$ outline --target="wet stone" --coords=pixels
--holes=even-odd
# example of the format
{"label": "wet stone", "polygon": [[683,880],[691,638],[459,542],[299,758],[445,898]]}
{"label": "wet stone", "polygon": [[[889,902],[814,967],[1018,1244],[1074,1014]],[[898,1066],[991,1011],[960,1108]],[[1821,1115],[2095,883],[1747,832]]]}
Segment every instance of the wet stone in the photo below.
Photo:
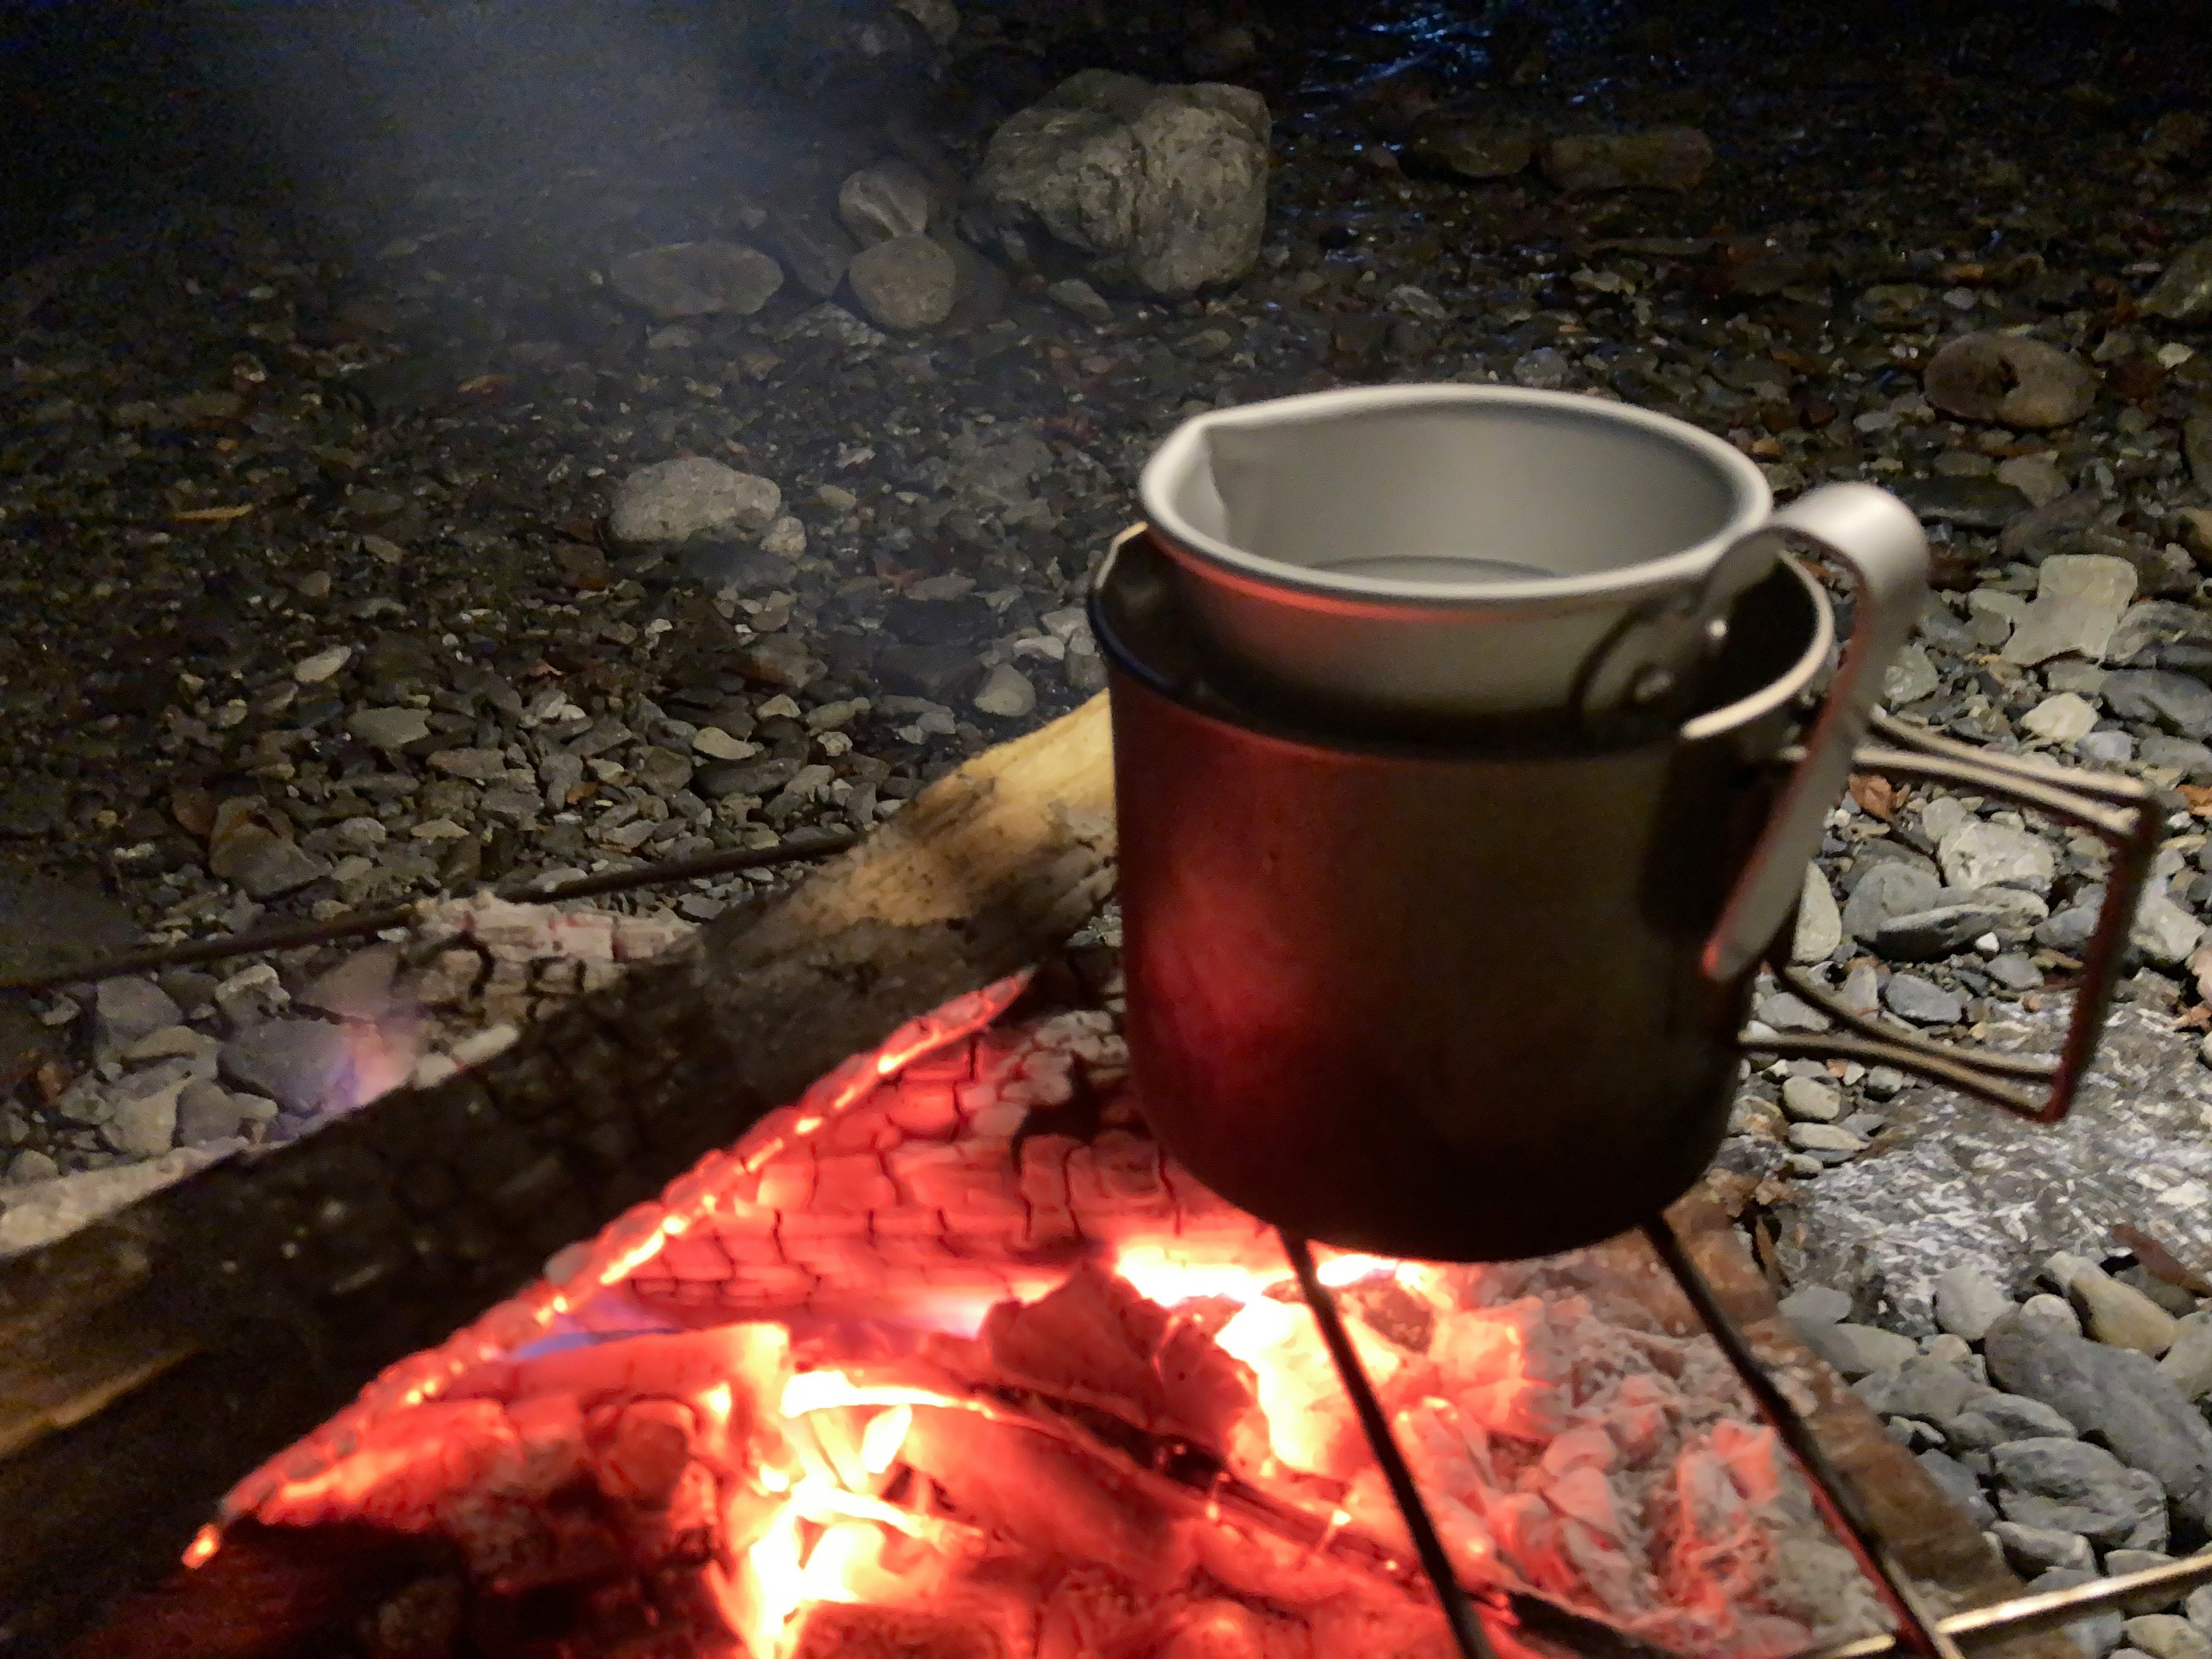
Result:
{"label": "wet stone", "polygon": [[1535,155],[1537,135],[1532,127],[1443,111],[1431,111],[1416,118],[1404,149],[1408,161],[1443,169],[1464,178],[1482,179],[1510,177],[1526,169]]}
{"label": "wet stone", "polygon": [[1961,1265],[1947,1269],[1936,1277],[1932,1286],[1935,1318],[1942,1329],[1972,1342],[1980,1340],[1996,1320],[2013,1310],[2014,1304],[1991,1277],[1974,1267]]}
{"label": "wet stone", "polygon": [[1691,127],[1668,127],[1641,132],[1561,137],[1548,143],[1543,149],[1542,168],[1547,179],[1565,191],[1581,192],[1628,189],[1692,190],[1701,182],[1713,158],[1713,145],[1704,132]]}

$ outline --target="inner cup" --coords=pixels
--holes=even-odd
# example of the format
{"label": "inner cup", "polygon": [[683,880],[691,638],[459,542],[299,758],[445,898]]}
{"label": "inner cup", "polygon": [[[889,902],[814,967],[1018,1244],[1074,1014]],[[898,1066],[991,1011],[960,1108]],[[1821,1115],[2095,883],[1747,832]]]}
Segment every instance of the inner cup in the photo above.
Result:
{"label": "inner cup", "polygon": [[1668,561],[1695,564],[1762,518],[1767,505],[1754,468],[1725,443],[1700,430],[1621,404],[1571,394],[1454,386],[1370,389],[1293,398],[1199,418],[1164,446],[1146,470],[1143,489],[1156,524],[1191,551],[1257,575],[1378,597],[1510,599],[1515,588],[1543,583],[1528,596]]}

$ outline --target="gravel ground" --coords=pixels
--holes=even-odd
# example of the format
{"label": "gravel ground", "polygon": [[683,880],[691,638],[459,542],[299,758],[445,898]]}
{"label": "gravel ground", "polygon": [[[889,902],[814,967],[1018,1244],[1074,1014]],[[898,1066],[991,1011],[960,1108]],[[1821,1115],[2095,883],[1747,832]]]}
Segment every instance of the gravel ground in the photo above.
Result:
{"label": "gravel ground", "polygon": [[[2212,119],[2188,9],[2048,7],[2011,18],[1767,14],[1693,5],[1484,14],[1432,5],[1180,13],[915,3],[863,28],[746,30],[638,7],[527,27],[501,4],[358,9],[343,40],[310,18],[245,15],[174,46],[165,73],[268,99],[241,137],[193,145],[185,110],[135,182],[69,198],[1,286],[0,957],[27,963],[86,943],[184,939],[542,871],[586,871],[877,821],[961,757],[1073,705],[1103,683],[1080,598],[1152,446],[1194,410],[1344,383],[1449,379],[1580,390],[1660,409],[1724,434],[1764,465],[1778,493],[1859,477],[1898,489],[1931,526],[1943,590],[1887,688],[1893,708],[1954,737],[2147,779],[2168,833],[2135,939],[2130,1015],[2182,1053],[2206,1027],[2212,781]],[[1932,1034],[1967,1036],[2063,1004],[2102,881],[2100,848],[1987,800],[1861,786],[1832,818],[1796,955],[1843,996]],[[286,1094],[276,1059],[222,1057],[296,1008],[343,953],[0,1008],[0,1175],[21,1184],[307,1127],[326,1102]],[[1899,1075],[1797,1061],[1748,1077],[1728,1158],[1775,1215],[1837,1170],[1872,1165],[1926,1097]],[[652,928],[700,922],[787,868],[610,905]],[[1931,1345],[1929,1288],[1847,1284],[1848,1312]],[[2024,1256],[1976,1261],[2005,1299],[2046,1286],[2084,1306],[2083,1274]],[[1140,138],[1176,158],[1109,212],[1076,198],[1078,163],[1134,179]],[[1927,1449],[2003,1474],[1936,1420]],[[1786,1030],[1815,1017],[1767,988],[1757,1018]],[[2117,1270],[2147,1267],[2101,1235],[2070,1246]],[[527,965],[486,1027],[528,1013]]]}

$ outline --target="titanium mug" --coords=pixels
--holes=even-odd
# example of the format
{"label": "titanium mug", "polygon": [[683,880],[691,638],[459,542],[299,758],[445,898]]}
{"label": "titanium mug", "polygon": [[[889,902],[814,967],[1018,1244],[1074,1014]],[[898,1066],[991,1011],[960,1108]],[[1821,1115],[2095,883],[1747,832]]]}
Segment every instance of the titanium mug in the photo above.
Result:
{"label": "titanium mug", "polygon": [[1923,600],[1925,541],[1909,508],[1870,484],[1838,484],[1812,492],[1778,514],[1760,468],[1721,439],[1674,419],[1592,396],[1453,384],[1372,387],[1297,396],[1212,412],[1179,426],[1144,469],[1139,490],[1152,538],[1175,563],[1193,620],[1228,671],[1254,689],[1328,720],[1356,715],[1401,732],[1480,726],[1563,741],[1657,734],[1695,707],[1735,599],[1772,568],[1783,527],[1808,532],[1857,567],[1868,602],[1882,613],[1879,640],[1901,642]]}
{"label": "titanium mug", "polygon": [[[1838,798],[1875,688],[1920,599],[1917,535],[1870,560],[1850,642],[1816,711],[1804,705],[1830,672],[1834,621],[1826,594],[1794,561],[1777,559],[1728,608],[1724,642],[1701,672],[1701,704],[1655,738],[1578,747],[1427,737],[1328,724],[1248,696],[1219,653],[1178,568],[1140,529],[1122,536],[1097,575],[1090,612],[1109,666],[1129,1045],[1139,1103],[1162,1142],[1198,1179],[1263,1219],[1343,1248],[1428,1259],[1503,1260],[1592,1243],[1656,1215],[1697,1180],[1720,1144],[1745,1051],[1898,1065],[2048,1121],[2063,1113],[2094,1045],[2157,823],[2138,786],[1970,752],[1884,721],[1883,732],[1922,750],[1858,750],[1857,765],[2008,797],[2092,830],[2119,848],[2064,1058],[2057,1063],[1951,1048],[1853,1012],[1783,963],[1776,971],[1844,1029],[1841,1035],[1741,1034],[1755,964],[1791,920],[1826,814]],[[2047,1103],[2000,1079],[2054,1077]]]}

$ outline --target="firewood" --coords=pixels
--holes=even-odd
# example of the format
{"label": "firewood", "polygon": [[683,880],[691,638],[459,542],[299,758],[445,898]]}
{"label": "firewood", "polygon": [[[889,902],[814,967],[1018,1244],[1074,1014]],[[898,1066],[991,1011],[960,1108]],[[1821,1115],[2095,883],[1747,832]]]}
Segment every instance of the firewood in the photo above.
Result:
{"label": "firewood", "polygon": [[1103,696],[1061,720],[978,757],[916,798],[868,841],[756,913],[724,917],[697,947],[635,970],[482,1066],[430,1089],[399,1091],[301,1141],[213,1167],[41,1249],[0,1264],[0,1656],[56,1652],[117,1597],[171,1566],[230,1484],[325,1419],[386,1366],[436,1342],[532,1278],[552,1251],[591,1234],[905,1019],[1044,957],[1091,914],[1109,890],[1114,846],[1109,733]]}

